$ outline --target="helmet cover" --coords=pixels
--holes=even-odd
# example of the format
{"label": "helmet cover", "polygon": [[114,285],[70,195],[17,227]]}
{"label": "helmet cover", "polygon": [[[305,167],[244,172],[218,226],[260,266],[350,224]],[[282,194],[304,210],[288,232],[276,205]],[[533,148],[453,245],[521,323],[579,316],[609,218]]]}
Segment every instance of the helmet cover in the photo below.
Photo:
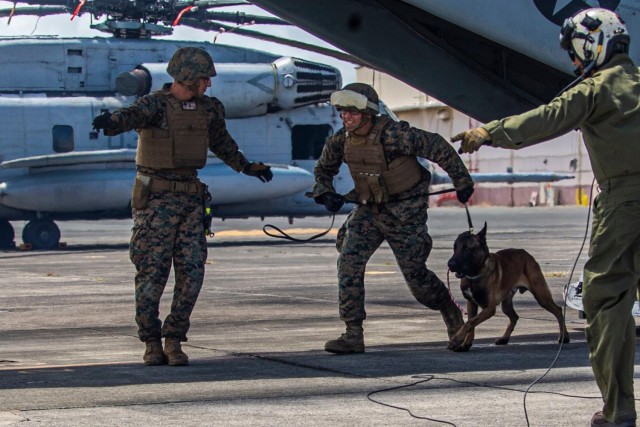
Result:
{"label": "helmet cover", "polygon": [[354,108],[366,114],[378,115],[379,111],[379,98],[377,92],[369,85],[362,83],[352,83],[347,85],[340,91],[333,92],[330,99],[331,104],[338,108]]}
{"label": "helmet cover", "polygon": [[168,64],[167,71],[174,79],[180,82],[194,81],[200,78],[207,78],[215,76],[216,72],[212,57],[206,50],[196,47],[184,47],[178,49],[174,54]]}

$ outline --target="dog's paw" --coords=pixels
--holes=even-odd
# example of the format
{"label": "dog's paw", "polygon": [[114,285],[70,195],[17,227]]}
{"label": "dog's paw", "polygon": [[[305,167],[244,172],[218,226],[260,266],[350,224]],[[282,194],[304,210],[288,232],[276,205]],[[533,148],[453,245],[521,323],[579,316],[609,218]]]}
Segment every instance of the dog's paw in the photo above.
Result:
{"label": "dog's paw", "polygon": [[557,341],[559,343],[569,343],[570,341],[570,337],[568,333],[566,333],[560,336],[559,337]]}
{"label": "dog's paw", "polygon": [[498,338],[495,342],[495,345],[507,345],[509,341],[509,338],[508,338],[500,337],[502,338]]}
{"label": "dog's paw", "polygon": [[463,342],[463,340],[461,339],[456,339],[456,336],[455,336],[449,341],[448,348],[448,349],[453,350],[456,348],[460,347]]}
{"label": "dog's paw", "polygon": [[471,344],[466,344],[461,340],[456,340],[455,337],[449,342],[448,349],[455,352],[464,352],[468,351],[471,346]]}
{"label": "dog's paw", "polygon": [[448,349],[454,352],[468,352],[471,347],[471,344],[467,344],[463,343],[455,344],[450,342]]}

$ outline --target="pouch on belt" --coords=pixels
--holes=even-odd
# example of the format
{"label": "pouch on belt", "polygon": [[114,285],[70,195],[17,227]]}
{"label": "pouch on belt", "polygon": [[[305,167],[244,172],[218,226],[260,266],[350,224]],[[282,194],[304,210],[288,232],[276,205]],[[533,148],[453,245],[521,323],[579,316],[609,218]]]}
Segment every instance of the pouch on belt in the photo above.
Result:
{"label": "pouch on belt", "polygon": [[145,175],[136,175],[133,187],[131,205],[133,209],[143,209],[147,207],[150,192],[151,182],[151,176]]}

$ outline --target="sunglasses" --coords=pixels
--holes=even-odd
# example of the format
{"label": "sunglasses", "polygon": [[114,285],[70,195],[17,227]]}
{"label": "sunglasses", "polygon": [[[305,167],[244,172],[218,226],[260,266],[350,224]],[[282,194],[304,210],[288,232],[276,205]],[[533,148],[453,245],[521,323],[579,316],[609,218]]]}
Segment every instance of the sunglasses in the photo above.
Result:
{"label": "sunglasses", "polygon": [[356,108],[350,107],[346,108],[338,107],[337,110],[340,114],[345,115],[343,114],[356,115],[362,114],[362,112]]}

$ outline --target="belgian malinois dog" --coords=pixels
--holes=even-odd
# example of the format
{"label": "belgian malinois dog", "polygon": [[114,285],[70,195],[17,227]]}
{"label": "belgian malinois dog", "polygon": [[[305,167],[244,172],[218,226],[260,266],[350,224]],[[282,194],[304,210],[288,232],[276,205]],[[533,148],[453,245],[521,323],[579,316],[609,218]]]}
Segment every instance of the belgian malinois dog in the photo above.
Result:
{"label": "belgian malinois dog", "polygon": [[[454,253],[448,262],[449,269],[461,280],[460,285],[462,293],[467,301],[468,320],[458,331],[450,341],[448,348],[454,351],[468,351],[472,345],[474,337],[474,328],[494,315],[499,304],[510,321],[504,334],[494,342],[497,346],[507,344],[519,318],[513,307],[513,297],[518,290],[522,293],[529,290],[541,307],[552,313],[557,319],[560,331],[558,342],[568,343],[570,339],[561,309],[553,300],[552,295],[538,263],[529,253],[522,249],[506,249],[490,254],[486,241],[487,222],[478,234],[467,231],[457,237],[454,244]],[[482,311],[478,314],[478,306],[482,307]]]}

